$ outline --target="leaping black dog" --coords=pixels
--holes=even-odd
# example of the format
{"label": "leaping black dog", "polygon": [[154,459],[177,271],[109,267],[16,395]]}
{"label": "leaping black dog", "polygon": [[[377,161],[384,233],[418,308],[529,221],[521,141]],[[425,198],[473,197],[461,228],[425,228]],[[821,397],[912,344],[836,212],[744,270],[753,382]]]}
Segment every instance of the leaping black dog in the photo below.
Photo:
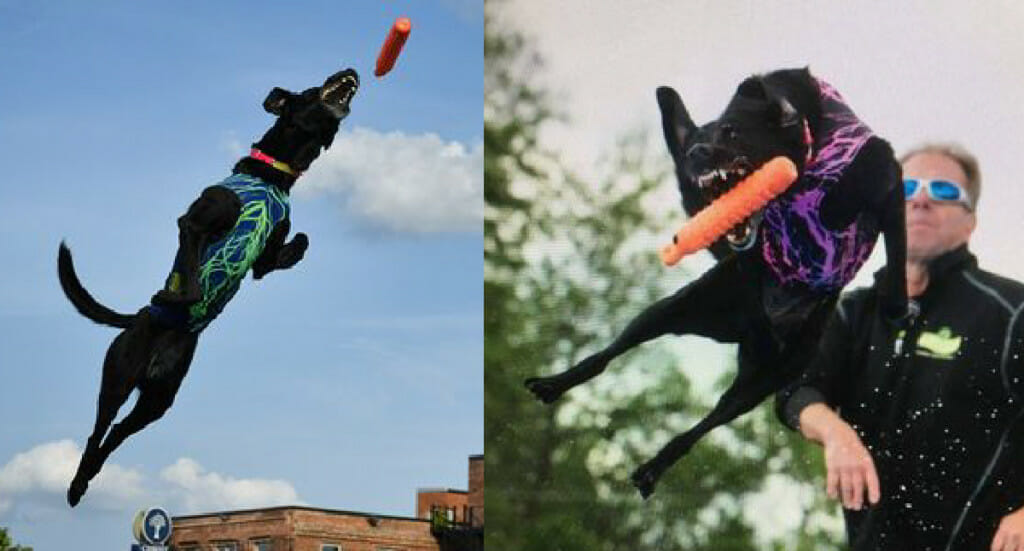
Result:
{"label": "leaping black dog", "polygon": [[731,230],[710,248],[718,263],[702,277],[642,311],[611,344],[563,373],[526,380],[526,385],[542,402],[551,403],[571,388],[602,373],[610,361],[635,346],[667,333],[703,335],[721,342],[739,343],[737,376],[710,413],[694,427],[671,440],[656,456],[633,472],[632,481],[645,499],[652,493],[659,478],[707,432],[740,416],[796,378],[813,356],[824,324],[840,293],[870,254],[880,231],[884,236],[889,278],[882,289],[881,308],[895,322],[906,317],[904,201],[900,168],[889,145],[857,118],[834,88],[802,69],[788,69],[744,79],[719,119],[697,128],[675,90],[664,86],[657,91],[665,139],[675,164],[684,210],[692,216],[770,159],[784,154],[798,166],[799,179],[783,194]]}
{"label": "leaping black dog", "polygon": [[[59,249],[58,271],[62,289],[77,311],[94,322],[124,329],[109,346],[104,363],[95,425],[67,493],[67,501],[73,508],[85,493],[90,480],[98,474],[107,458],[125,439],[161,417],[171,405],[193,358],[199,335],[233,297],[250,267],[256,280],[275,270],[289,269],[302,259],[308,246],[308,237],[301,232],[285,243],[290,228],[289,192],[298,177],[331,143],[359,85],[358,73],[348,68],[329,77],[322,86],[306,89],[300,95],[275,87],[263,103],[265,110],[278,117],[274,124],[254,146],[250,155],[237,162],[230,177],[206,189],[178,220],[179,248],[164,288],[155,294],[150,303],[133,315],[119,314],[98,303],[84,288],[75,274],[69,249],[62,243]],[[133,410],[111,428],[116,413],[136,387],[140,392]]]}

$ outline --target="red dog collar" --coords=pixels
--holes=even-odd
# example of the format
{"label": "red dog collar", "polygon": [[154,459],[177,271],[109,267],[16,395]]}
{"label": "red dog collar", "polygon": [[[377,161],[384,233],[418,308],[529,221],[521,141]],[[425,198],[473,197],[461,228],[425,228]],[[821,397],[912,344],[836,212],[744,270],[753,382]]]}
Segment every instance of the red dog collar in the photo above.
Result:
{"label": "red dog collar", "polygon": [[250,157],[263,162],[273,167],[294,177],[298,177],[300,173],[296,173],[288,164],[277,160],[270,156],[255,148],[251,149]]}

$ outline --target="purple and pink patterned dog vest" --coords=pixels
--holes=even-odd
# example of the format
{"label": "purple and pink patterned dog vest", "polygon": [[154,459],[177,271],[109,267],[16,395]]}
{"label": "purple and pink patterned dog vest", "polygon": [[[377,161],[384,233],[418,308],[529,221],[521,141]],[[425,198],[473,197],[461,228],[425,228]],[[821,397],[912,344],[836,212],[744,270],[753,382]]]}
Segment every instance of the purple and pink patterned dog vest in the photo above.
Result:
{"label": "purple and pink patterned dog vest", "polygon": [[833,230],[826,228],[820,217],[822,200],[853,161],[862,147],[873,135],[871,129],[857,118],[837,91],[826,82],[816,79],[820,93],[822,108],[822,119],[817,135],[813,139],[813,153],[799,179],[787,193],[775,199],[765,209],[760,231],[763,258],[781,284],[802,284],[819,291],[828,292],[838,291],[852,279],[871,253],[879,233],[879,223],[859,218],[844,228]]}

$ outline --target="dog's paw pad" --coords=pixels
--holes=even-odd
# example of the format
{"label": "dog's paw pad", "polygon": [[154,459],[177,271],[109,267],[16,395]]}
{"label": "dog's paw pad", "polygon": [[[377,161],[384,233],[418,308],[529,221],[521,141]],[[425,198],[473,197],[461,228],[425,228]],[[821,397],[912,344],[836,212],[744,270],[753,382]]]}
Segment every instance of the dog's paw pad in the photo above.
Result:
{"label": "dog's paw pad", "polygon": [[642,498],[646,499],[653,494],[655,485],[659,476],[649,467],[645,466],[638,469],[631,476],[632,483],[640,493]]}

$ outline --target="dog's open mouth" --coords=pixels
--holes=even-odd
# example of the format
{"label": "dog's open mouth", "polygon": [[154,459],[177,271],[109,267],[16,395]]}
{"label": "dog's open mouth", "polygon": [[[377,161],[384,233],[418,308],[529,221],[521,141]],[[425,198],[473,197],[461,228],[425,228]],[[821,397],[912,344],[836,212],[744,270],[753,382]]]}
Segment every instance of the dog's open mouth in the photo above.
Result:
{"label": "dog's open mouth", "polygon": [[[745,157],[739,157],[723,166],[705,171],[698,175],[696,181],[698,187],[709,204],[730,190],[754,170]],[[762,218],[762,211],[760,209],[749,217],[737,224],[726,232],[725,236],[731,247],[735,250],[745,250],[753,246],[756,239],[756,234]]]}
{"label": "dog's open mouth", "polygon": [[330,78],[321,88],[321,100],[331,109],[347,114],[349,107],[349,103],[354,96],[359,86],[358,76],[353,72],[345,72],[338,76]]}

